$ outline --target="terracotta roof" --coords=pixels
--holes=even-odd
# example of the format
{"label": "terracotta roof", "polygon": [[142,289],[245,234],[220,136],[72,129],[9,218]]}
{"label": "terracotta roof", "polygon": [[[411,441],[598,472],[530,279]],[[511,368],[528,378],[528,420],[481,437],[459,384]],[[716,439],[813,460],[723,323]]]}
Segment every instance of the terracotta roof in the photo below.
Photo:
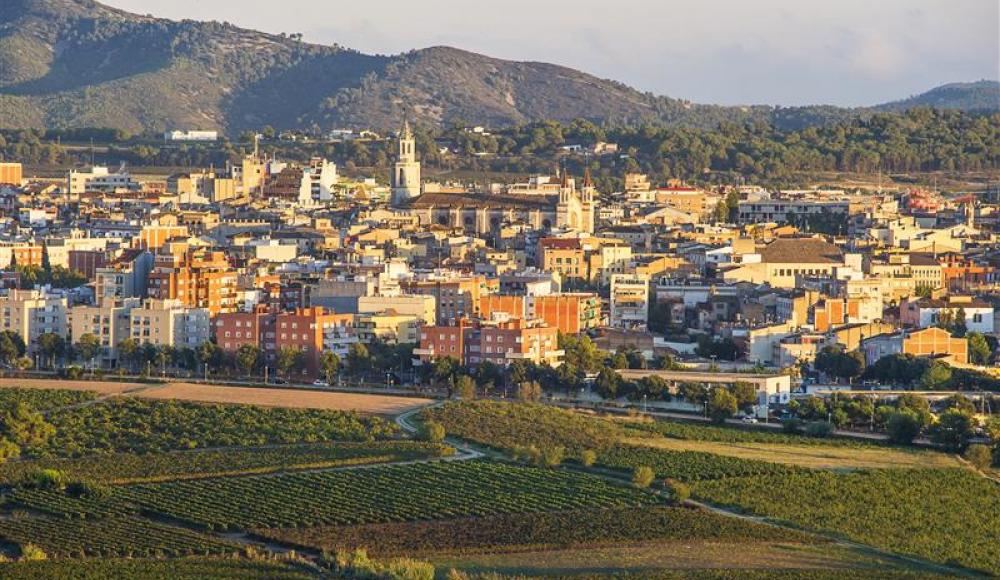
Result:
{"label": "terracotta roof", "polygon": [[779,238],[772,242],[761,251],[762,261],[766,263],[820,263],[824,264],[841,263],[843,259],[843,253],[837,246],[816,238]]}

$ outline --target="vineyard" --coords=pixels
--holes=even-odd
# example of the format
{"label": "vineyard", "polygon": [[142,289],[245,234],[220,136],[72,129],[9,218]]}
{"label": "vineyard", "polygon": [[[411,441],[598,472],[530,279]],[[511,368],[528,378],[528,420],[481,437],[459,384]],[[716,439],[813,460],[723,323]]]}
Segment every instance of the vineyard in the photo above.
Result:
{"label": "vineyard", "polygon": [[3,564],[2,572],[4,580],[37,580],[42,577],[49,580],[103,580],[107,579],[122,580],[308,580],[316,577],[295,566],[284,562],[223,557],[206,558],[198,557],[169,560],[117,560],[111,559],[76,561],[47,561],[25,562]]}
{"label": "vineyard", "polygon": [[5,407],[17,403],[23,403],[30,408],[36,411],[45,411],[62,407],[79,404],[95,399],[97,395],[91,392],[70,390],[52,389],[0,388],[0,407]]}
{"label": "vineyard", "polygon": [[617,469],[630,470],[643,466],[651,467],[659,478],[671,478],[689,482],[761,475],[779,475],[793,472],[796,468],[773,463],[728,457],[703,452],[665,450],[633,445],[616,445],[598,455],[598,462],[604,466]]}
{"label": "vineyard", "polygon": [[651,505],[659,501],[657,497],[639,490],[612,485],[597,477],[558,470],[544,470],[483,461],[445,462],[377,467],[344,471],[300,473],[133,486],[114,490],[121,499],[147,509],[216,529],[296,527],[408,521],[571,509]]}
{"label": "vineyard", "polygon": [[39,469],[57,469],[71,479],[111,484],[145,483],[171,480],[254,474],[296,469],[312,469],[411,460],[442,456],[454,451],[448,447],[411,441],[377,441],[373,442],[341,442],[228,449],[187,451],[142,455],[125,453],[88,456],[79,458],[15,461],[0,465],[0,482],[15,484]]}
{"label": "vineyard", "polygon": [[856,448],[883,447],[876,441],[842,438],[821,438],[733,426],[721,426],[669,420],[657,420],[655,421],[638,421],[626,423],[630,428],[643,433],[652,433],[676,439],[730,443],[755,443],[793,445],[810,445],[830,447],[847,447]]}
{"label": "vineyard", "polygon": [[615,421],[539,404],[515,404],[481,400],[452,403],[422,411],[422,417],[440,422],[449,434],[501,449],[507,449],[530,444],[540,447],[562,446],[573,456],[586,449],[600,449],[608,446],[623,436],[623,430]]}
{"label": "vineyard", "polygon": [[813,536],[718,515],[706,511],[672,507],[643,507],[579,510],[539,513],[506,514],[452,520],[373,524],[351,526],[253,530],[257,535],[296,545],[334,551],[364,548],[373,556],[420,556],[444,553],[480,553],[611,545],[627,542],[659,540],[692,540],[812,543],[818,541]]}
{"label": "vineyard", "polygon": [[151,401],[126,398],[112,400],[76,409],[59,410],[49,414],[49,420],[56,428],[56,433],[43,448],[30,450],[35,454],[48,457],[75,457],[89,454],[122,452],[149,453],[208,447],[239,446],[257,446],[269,444],[308,443],[333,440],[354,441],[369,441],[397,437],[398,429],[386,420],[350,412],[258,407],[249,405],[204,404],[172,401]]}
{"label": "vineyard", "polygon": [[699,483],[694,486],[696,496],[712,502],[734,506],[756,514],[785,520],[806,528],[837,533],[863,543],[940,562],[954,563],[1000,575],[1000,518],[996,509],[1000,502],[1000,490],[995,483],[960,469],[940,470],[879,470],[847,474],[800,470],[787,473]]}
{"label": "vineyard", "polygon": [[63,490],[47,489],[17,488],[6,498],[8,502],[20,508],[26,508],[43,512],[64,518],[100,518],[122,516],[133,514],[137,512],[133,507],[107,495],[96,497],[89,496],[73,497]]}
{"label": "vineyard", "polygon": [[39,547],[50,557],[174,557],[196,555],[230,554],[238,552],[238,546],[186,530],[136,518],[106,518],[97,523],[81,520],[50,519],[33,517],[0,522],[0,538],[21,545],[29,543]]}

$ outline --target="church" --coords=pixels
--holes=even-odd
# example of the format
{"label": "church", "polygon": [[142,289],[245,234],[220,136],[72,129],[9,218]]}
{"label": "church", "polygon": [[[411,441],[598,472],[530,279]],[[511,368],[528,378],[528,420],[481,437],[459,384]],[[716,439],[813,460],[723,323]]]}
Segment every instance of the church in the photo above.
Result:
{"label": "church", "polygon": [[558,193],[530,194],[506,192],[496,193],[461,191],[423,191],[420,175],[420,165],[416,158],[414,139],[408,123],[404,122],[398,142],[398,154],[391,180],[393,207],[418,218],[422,225],[438,225],[464,229],[468,232],[483,235],[495,232],[505,224],[522,223],[540,230],[561,229],[590,234],[594,233],[597,211],[596,192],[588,171],[579,190],[575,186],[575,182],[564,170],[553,183],[559,183]]}

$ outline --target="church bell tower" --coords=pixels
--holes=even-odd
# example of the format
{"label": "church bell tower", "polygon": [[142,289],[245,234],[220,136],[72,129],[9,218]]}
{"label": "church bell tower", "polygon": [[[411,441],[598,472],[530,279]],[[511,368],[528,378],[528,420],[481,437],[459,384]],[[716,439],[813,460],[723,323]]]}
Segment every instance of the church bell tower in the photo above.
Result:
{"label": "church bell tower", "polygon": [[416,160],[415,143],[408,121],[404,121],[402,128],[399,134],[397,161],[394,166],[391,182],[392,190],[392,200],[394,205],[401,205],[419,196],[421,191],[420,163]]}

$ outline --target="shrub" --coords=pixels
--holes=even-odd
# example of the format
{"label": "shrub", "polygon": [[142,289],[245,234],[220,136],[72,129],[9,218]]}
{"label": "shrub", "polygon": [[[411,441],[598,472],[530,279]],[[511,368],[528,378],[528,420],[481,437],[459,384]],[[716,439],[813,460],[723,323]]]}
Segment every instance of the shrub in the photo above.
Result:
{"label": "shrub", "polygon": [[558,467],[563,461],[565,454],[565,448],[561,446],[551,446],[553,447],[548,447],[541,452],[541,466],[551,468]]}
{"label": "shrub", "polygon": [[691,495],[691,488],[686,484],[677,480],[667,479],[666,483],[671,494],[676,502],[682,503],[688,500]]}
{"label": "shrub", "polygon": [[42,549],[35,545],[30,543],[22,544],[20,551],[21,552],[20,561],[34,561],[45,560],[47,559],[47,555]]}
{"label": "shrub", "polygon": [[833,424],[825,421],[815,421],[817,422],[812,422],[807,425],[804,432],[807,436],[819,438],[826,438],[832,435],[834,428]]}
{"label": "shrub", "polygon": [[978,469],[982,470],[990,466],[993,460],[991,450],[987,445],[975,444],[969,446],[963,455],[965,459]]}
{"label": "shrub", "polygon": [[597,453],[592,450],[588,449],[581,452],[580,457],[580,461],[583,466],[588,467],[592,467],[596,463],[597,457]]}
{"label": "shrub", "polygon": [[802,431],[802,421],[796,418],[792,418],[786,420],[782,422],[782,428],[785,433],[790,434],[800,434]]}
{"label": "shrub", "polygon": [[419,434],[420,439],[429,442],[438,443],[444,440],[446,434],[444,426],[435,421],[428,421],[423,424]]}
{"label": "shrub", "polygon": [[648,488],[652,483],[655,477],[654,471],[649,466],[639,466],[634,469],[632,480],[633,485],[640,488]]}
{"label": "shrub", "polygon": [[28,475],[26,485],[39,489],[56,490],[61,490],[65,488],[67,484],[67,478],[63,472],[55,469],[41,469],[33,472]]}

